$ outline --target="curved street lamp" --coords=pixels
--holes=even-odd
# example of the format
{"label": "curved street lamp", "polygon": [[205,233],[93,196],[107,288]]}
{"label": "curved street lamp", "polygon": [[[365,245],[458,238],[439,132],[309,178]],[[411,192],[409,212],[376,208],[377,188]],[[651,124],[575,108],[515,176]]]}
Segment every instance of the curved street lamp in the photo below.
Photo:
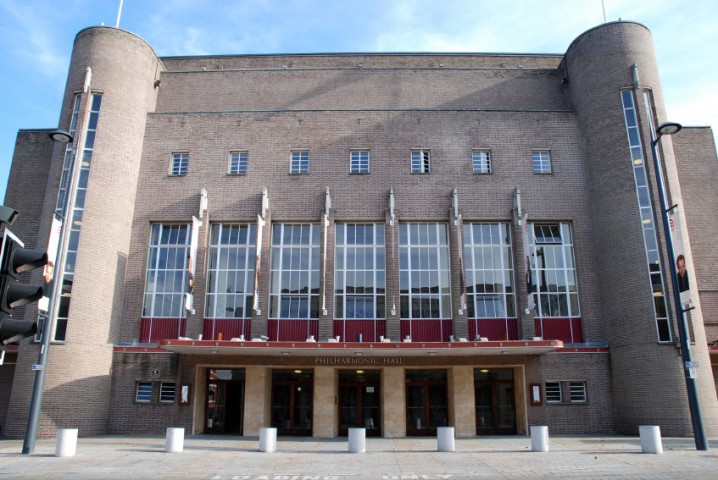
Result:
{"label": "curved street lamp", "polygon": [[[25,436],[23,445],[22,454],[32,454],[35,448],[43,399],[45,382],[45,374],[52,333],[53,321],[62,283],[62,278],[55,278],[55,274],[63,275],[63,269],[56,266],[65,264],[65,251],[71,229],[66,224],[66,219],[62,218],[63,222],[56,257],[48,260],[53,263],[52,277],[44,280],[51,283],[47,314],[42,329],[37,364],[33,366],[35,377]],[[74,138],[70,133],[58,129],[49,133],[50,139],[59,143],[72,145]],[[76,187],[76,180],[73,168],[68,191],[69,198],[73,199]],[[70,161],[74,165],[76,152],[73,145]]]}
{"label": "curved street lamp", "polygon": [[655,169],[665,238],[672,284],[673,299],[676,311],[678,331],[687,390],[691,418],[695,441],[697,450],[708,450],[708,443],[702,417],[701,409],[699,400],[696,380],[690,372],[696,366],[693,362],[690,348],[688,328],[678,286],[678,279],[673,241],[670,226],[669,211],[676,207],[675,206],[668,208],[665,195],[663,174],[658,155],[657,146],[664,135],[673,135],[682,129],[682,125],[674,122],[665,122],[657,127],[655,138],[651,140],[651,146]]}

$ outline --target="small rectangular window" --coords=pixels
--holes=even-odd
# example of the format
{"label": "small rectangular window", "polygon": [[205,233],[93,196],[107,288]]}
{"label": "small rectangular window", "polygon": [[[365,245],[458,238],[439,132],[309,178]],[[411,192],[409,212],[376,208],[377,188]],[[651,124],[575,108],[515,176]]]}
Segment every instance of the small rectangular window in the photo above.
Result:
{"label": "small rectangular window", "polygon": [[571,403],[586,403],[587,399],[586,392],[586,386],[585,382],[569,382],[570,399]]}
{"label": "small rectangular window", "polygon": [[137,382],[136,387],[136,396],[135,401],[138,403],[150,403],[152,395],[153,386],[151,382]]}
{"label": "small rectangular window", "polygon": [[173,153],[172,156],[171,172],[170,170],[171,175],[175,176],[179,176],[186,175],[188,171],[189,153]]}
{"label": "small rectangular window", "polygon": [[534,173],[541,174],[548,174],[552,173],[551,166],[550,152],[543,150],[541,151],[533,151],[532,156],[533,165],[533,169]]}
{"label": "small rectangular window", "polygon": [[241,175],[247,173],[248,159],[248,152],[244,151],[235,151],[230,153],[229,171],[228,173],[232,175]]}
{"label": "small rectangular window", "polygon": [[300,151],[291,151],[291,157],[290,174],[302,174],[309,173],[309,151],[304,150]]}
{"label": "small rectangular window", "polygon": [[350,153],[350,173],[354,174],[369,173],[370,159],[370,154],[369,150],[352,150]]}
{"label": "small rectangular window", "polygon": [[160,403],[175,403],[176,388],[176,384],[173,382],[162,382],[160,385]]}
{"label": "small rectangular window", "polygon": [[417,150],[411,150],[411,172],[413,173],[426,174],[430,173],[430,150],[419,149]]}
{"label": "small rectangular window", "polygon": [[545,399],[546,403],[559,403],[562,401],[561,386],[560,382],[547,382],[545,385]]}
{"label": "small rectangular window", "polygon": [[473,174],[488,174],[492,173],[491,165],[490,150],[472,150],[472,158]]}

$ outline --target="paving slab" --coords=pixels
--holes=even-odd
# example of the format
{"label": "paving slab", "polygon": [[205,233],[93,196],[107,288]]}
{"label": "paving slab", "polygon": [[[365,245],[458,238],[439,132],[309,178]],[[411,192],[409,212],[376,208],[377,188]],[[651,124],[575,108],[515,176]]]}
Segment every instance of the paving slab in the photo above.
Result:
{"label": "paving slab", "polygon": [[224,436],[199,435],[185,437],[183,452],[165,453],[165,437],[98,436],[78,438],[76,455],[72,457],[55,457],[56,439],[39,439],[33,455],[22,455],[22,440],[0,440],[0,479],[133,479],[272,480],[357,480],[365,479],[398,480],[516,479],[660,479],[718,480],[718,439],[710,439],[708,451],[697,451],[692,438],[663,438],[663,454],[642,454],[639,437],[625,436],[552,436],[549,440],[550,452],[532,452],[530,438],[522,436],[457,438],[455,452],[438,452],[436,438],[367,438],[365,453],[349,453],[347,438],[326,439],[278,437],[276,453],[260,453],[258,438]]}

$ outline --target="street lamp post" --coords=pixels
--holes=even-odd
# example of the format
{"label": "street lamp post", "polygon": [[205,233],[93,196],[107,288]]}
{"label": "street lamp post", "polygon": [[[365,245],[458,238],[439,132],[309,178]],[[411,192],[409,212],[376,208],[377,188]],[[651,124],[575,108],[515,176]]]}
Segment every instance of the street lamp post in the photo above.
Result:
{"label": "street lamp post", "polygon": [[689,368],[693,368],[692,356],[689,341],[687,324],[678,286],[678,280],[673,242],[671,234],[669,214],[664,188],[665,184],[658,155],[657,146],[663,135],[673,135],[682,129],[682,124],[667,122],[658,126],[655,139],[651,139],[651,146],[658,187],[658,191],[666,245],[668,253],[672,285],[673,298],[676,310],[678,331],[680,339],[681,352],[683,363],[683,370],[686,382],[689,405],[696,447],[697,450],[708,450],[708,443],[703,423],[701,410],[698,395],[696,379],[690,375]]}
{"label": "street lamp post", "polygon": [[[35,448],[43,399],[47,361],[52,334],[52,329],[58,302],[60,298],[63,279],[63,266],[65,262],[66,252],[66,247],[71,229],[67,222],[67,217],[72,214],[74,203],[74,194],[77,182],[76,170],[79,173],[80,168],[75,168],[76,152],[74,147],[70,154],[70,160],[69,183],[66,192],[67,200],[65,204],[63,223],[57,251],[57,258],[49,260],[54,261],[47,315],[41,333],[40,350],[38,356],[37,365],[33,367],[36,371],[30,408],[28,415],[28,421],[23,445],[22,454],[32,454]],[[73,138],[71,134],[62,130],[56,130],[48,134],[52,140],[63,144],[72,144]]]}

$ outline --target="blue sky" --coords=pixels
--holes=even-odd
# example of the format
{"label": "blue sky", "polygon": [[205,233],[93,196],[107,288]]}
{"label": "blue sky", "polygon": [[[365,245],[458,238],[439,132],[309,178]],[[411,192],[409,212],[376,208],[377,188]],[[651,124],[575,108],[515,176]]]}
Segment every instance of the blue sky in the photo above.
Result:
{"label": "blue sky", "polygon": [[[601,0],[125,0],[119,26],[146,39],[160,56],[218,54],[340,52],[443,52],[564,53],[572,40],[588,29],[605,22]],[[18,129],[56,127],[74,36],[82,28],[102,24],[115,26],[120,0],[0,0],[0,77],[5,95],[0,123],[0,199],[4,194]],[[669,119],[686,125],[718,127],[718,2],[714,0],[604,0],[606,20],[635,20],[647,26],[653,34]]]}

